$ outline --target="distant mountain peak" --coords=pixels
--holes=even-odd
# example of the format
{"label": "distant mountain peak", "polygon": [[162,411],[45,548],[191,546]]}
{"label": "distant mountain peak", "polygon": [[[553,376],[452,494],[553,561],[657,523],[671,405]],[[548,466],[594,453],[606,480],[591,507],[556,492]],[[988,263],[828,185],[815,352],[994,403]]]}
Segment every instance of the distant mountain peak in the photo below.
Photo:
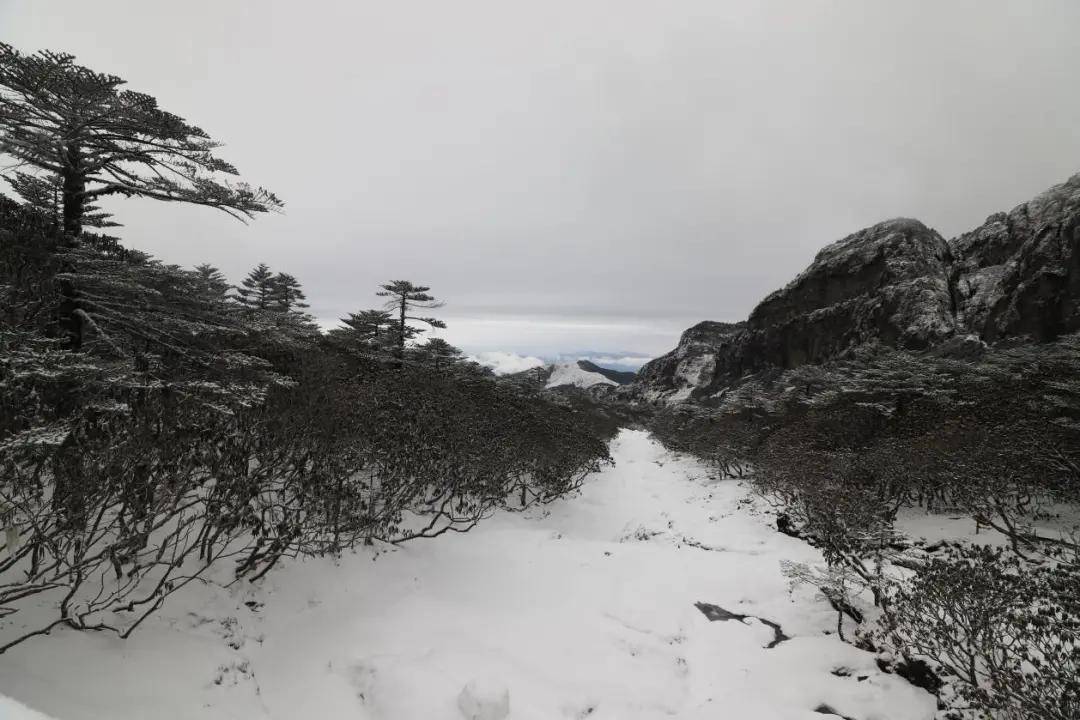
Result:
{"label": "distant mountain peak", "polygon": [[582,359],[573,361],[557,362],[511,374],[507,377],[549,389],[558,387],[573,386],[581,388],[588,388],[601,385],[617,386],[630,384],[637,379],[636,373],[605,368],[589,360]]}
{"label": "distant mountain peak", "polygon": [[581,359],[577,361],[578,368],[586,372],[600,374],[616,384],[621,385],[628,384],[636,380],[637,376],[636,372],[622,371],[602,367],[589,360]]}

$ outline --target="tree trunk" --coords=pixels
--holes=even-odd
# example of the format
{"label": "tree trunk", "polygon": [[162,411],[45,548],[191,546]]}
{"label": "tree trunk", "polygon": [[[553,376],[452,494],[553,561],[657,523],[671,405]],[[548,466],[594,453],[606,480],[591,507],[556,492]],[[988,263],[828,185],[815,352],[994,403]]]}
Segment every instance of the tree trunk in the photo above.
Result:
{"label": "tree trunk", "polygon": [[[82,231],[82,221],[84,213],[86,179],[83,173],[82,150],[77,144],[71,144],[66,147],[64,154],[64,164],[62,198],[63,246],[70,248],[76,247]],[[62,279],[59,284],[61,299],[59,307],[59,321],[62,332],[67,336],[69,349],[77,351],[81,348],[83,337],[82,321],[77,314],[77,292],[71,280]],[[60,269],[65,272],[71,270],[69,262],[65,260]]]}
{"label": "tree trunk", "polygon": [[403,295],[400,302],[399,309],[399,336],[397,339],[397,364],[399,368],[404,368],[404,358],[406,335],[405,337],[406,327],[406,309],[407,301],[405,296]]}
{"label": "tree trunk", "polygon": [[63,226],[66,242],[72,245],[76,244],[82,230],[82,221],[84,213],[86,182],[83,166],[83,160],[81,148],[75,144],[71,144],[66,147],[64,154],[63,190],[62,194],[63,216]]}
{"label": "tree trunk", "polygon": [[[68,279],[62,279],[59,283],[61,298],[58,309],[59,319],[59,324],[62,335],[66,337],[66,345],[69,350],[79,351],[82,346],[84,333],[82,320],[77,312],[78,308],[77,292],[72,281]],[[70,271],[71,263],[66,260],[61,265],[61,271]]]}

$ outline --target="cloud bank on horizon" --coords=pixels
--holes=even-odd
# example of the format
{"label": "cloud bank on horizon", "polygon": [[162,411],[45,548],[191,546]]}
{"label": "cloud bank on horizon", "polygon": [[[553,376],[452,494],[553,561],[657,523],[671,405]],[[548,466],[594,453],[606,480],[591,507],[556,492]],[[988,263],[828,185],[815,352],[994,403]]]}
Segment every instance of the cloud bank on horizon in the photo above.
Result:
{"label": "cloud bank on horizon", "polygon": [[485,351],[470,355],[469,359],[490,368],[498,375],[510,374],[551,364],[572,363],[578,360],[588,360],[601,367],[624,371],[637,371],[643,365],[650,360],[650,356],[635,354],[611,355],[586,351],[577,353],[561,354],[544,358],[532,356],[525,356],[509,351]]}
{"label": "cloud bank on horizon", "polygon": [[469,359],[491,369],[498,375],[510,374],[520,372],[545,365],[545,361],[539,358],[530,356],[522,356],[515,353],[502,351],[488,351],[469,356]]}
{"label": "cloud bank on horizon", "polygon": [[[439,312],[448,325],[446,329],[429,331],[424,334],[442,338],[475,356],[488,353],[498,354],[503,353],[524,358],[533,358],[546,362],[555,362],[563,358],[602,358],[604,362],[593,360],[598,364],[615,369],[633,370],[649,359],[669,351],[675,346],[681,330],[677,320],[639,320],[615,317],[582,318],[542,316],[514,318],[504,317],[465,317]],[[335,318],[319,318],[318,323],[324,331],[342,324]]]}

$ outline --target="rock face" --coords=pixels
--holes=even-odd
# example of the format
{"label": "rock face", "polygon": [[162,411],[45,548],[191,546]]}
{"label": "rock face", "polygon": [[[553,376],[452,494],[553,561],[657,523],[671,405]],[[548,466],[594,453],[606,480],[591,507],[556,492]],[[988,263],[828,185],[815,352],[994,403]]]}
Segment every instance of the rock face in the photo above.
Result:
{"label": "rock face", "polygon": [[845,356],[868,343],[912,350],[925,350],[960,341],[993,343],[1010,337],[1039,342],[1080,329],[1080,174],[1009,212],[991,215],[983,225],[948,242],[916,219],[894,219],[866,228],[822,249],[809,267],[784,288],[767,296],[743,323],[703,322],[685,331],[675,350],[643,366],[634,389],[653,399],[681,400],[711,394],[747,373],[773,368],[784,369]]}
{"label": "rock face", "polygon": [[715,377],[728,375],[734,363],[742,356],[741,349],[747,323],[731,323],[704,321],[690,328],[683,333],[675,350],[644,365],[639,371],[636,386],[653,393],[678,392],[687,395],[694,390],[710,387]]}
{"label": "rock face", "polygon": [[1050,340],[1062,334],[1080,330],[1080,178],[1079,174],[1009,212],[992,215],[983,226],[952,241],[953,253],[959,257],[955,283],[957,300],[968,327],[989,342],[1011,337],[1026,337],[1036,341]]}
{"label": "rock face", "polygon": [[755,338],[752,357],[748,357],[743,369],[764,363],[787,368],[835,357],[874,339],[893,346],[925,349],[956,333],[949,282],[950,251],[946,240],[917,220],[895,219],[864,229],[820,250],[812,265],[786,287],[769,295],[751,314],[747,328],[762,337]]}

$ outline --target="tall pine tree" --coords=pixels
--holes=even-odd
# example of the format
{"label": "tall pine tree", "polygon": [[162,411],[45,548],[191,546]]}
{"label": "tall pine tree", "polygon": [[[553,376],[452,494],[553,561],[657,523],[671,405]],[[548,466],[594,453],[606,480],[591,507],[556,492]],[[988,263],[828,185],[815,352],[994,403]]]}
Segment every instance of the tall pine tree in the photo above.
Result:
{"label": "tall pine tree", "polygon": [[219,269],[209,264],[205,263],[195,266],[194,270],[201,286],[205,294],[218,298],[224,298],[227,294],[230,287],[224,276]]}
{"label": "tall pine tree", "polygon": [[213,154],[219,146],[205,131],[158,107],[155,97],[124,89],[125,80],[75,64],[73,55],[48,51],[24,55],[6,43],[0,43],[0,151],[28,165],[61,178],[62,227],[69,243],[76,243],[86,222],[87,206],[105,196],[141,197],[209,206],[241,219],[281,208],[282,202],[271,192],[242,183],[227,183],[221,177],[238,175],[236,168]]}
{"label": "tall pine tree", "polygon": [[395,314],[395,322],[393,326],[393,342],[395,349],[394,353],[399,366],[404,365],[405,349],[408,342],[427,329],[409,325],[410,321],[426,325],[430,328],[446,328],[445,323],[437,318],[411,314],[418,310],[440,308],[443,304],[434,297],[428,294],[430,287],[414,285],[411,281],[397,280],[379,286],[383,288],[375,295],[389,298],[384,306]]}
{"label": "tall pine tree", "polygon": [[279,273],[271,280],[271,308],[280,312],[300,312],[309,307],[305,301],[306,297],[301,288],[300,282],[291,274]]}
{"label": "tall pine tree", "polygon": [[275,300],[275,275],[265,263],[259,263],[236,288],[237,300],[243,305],[251,309],[266,310],[271,308]]}

